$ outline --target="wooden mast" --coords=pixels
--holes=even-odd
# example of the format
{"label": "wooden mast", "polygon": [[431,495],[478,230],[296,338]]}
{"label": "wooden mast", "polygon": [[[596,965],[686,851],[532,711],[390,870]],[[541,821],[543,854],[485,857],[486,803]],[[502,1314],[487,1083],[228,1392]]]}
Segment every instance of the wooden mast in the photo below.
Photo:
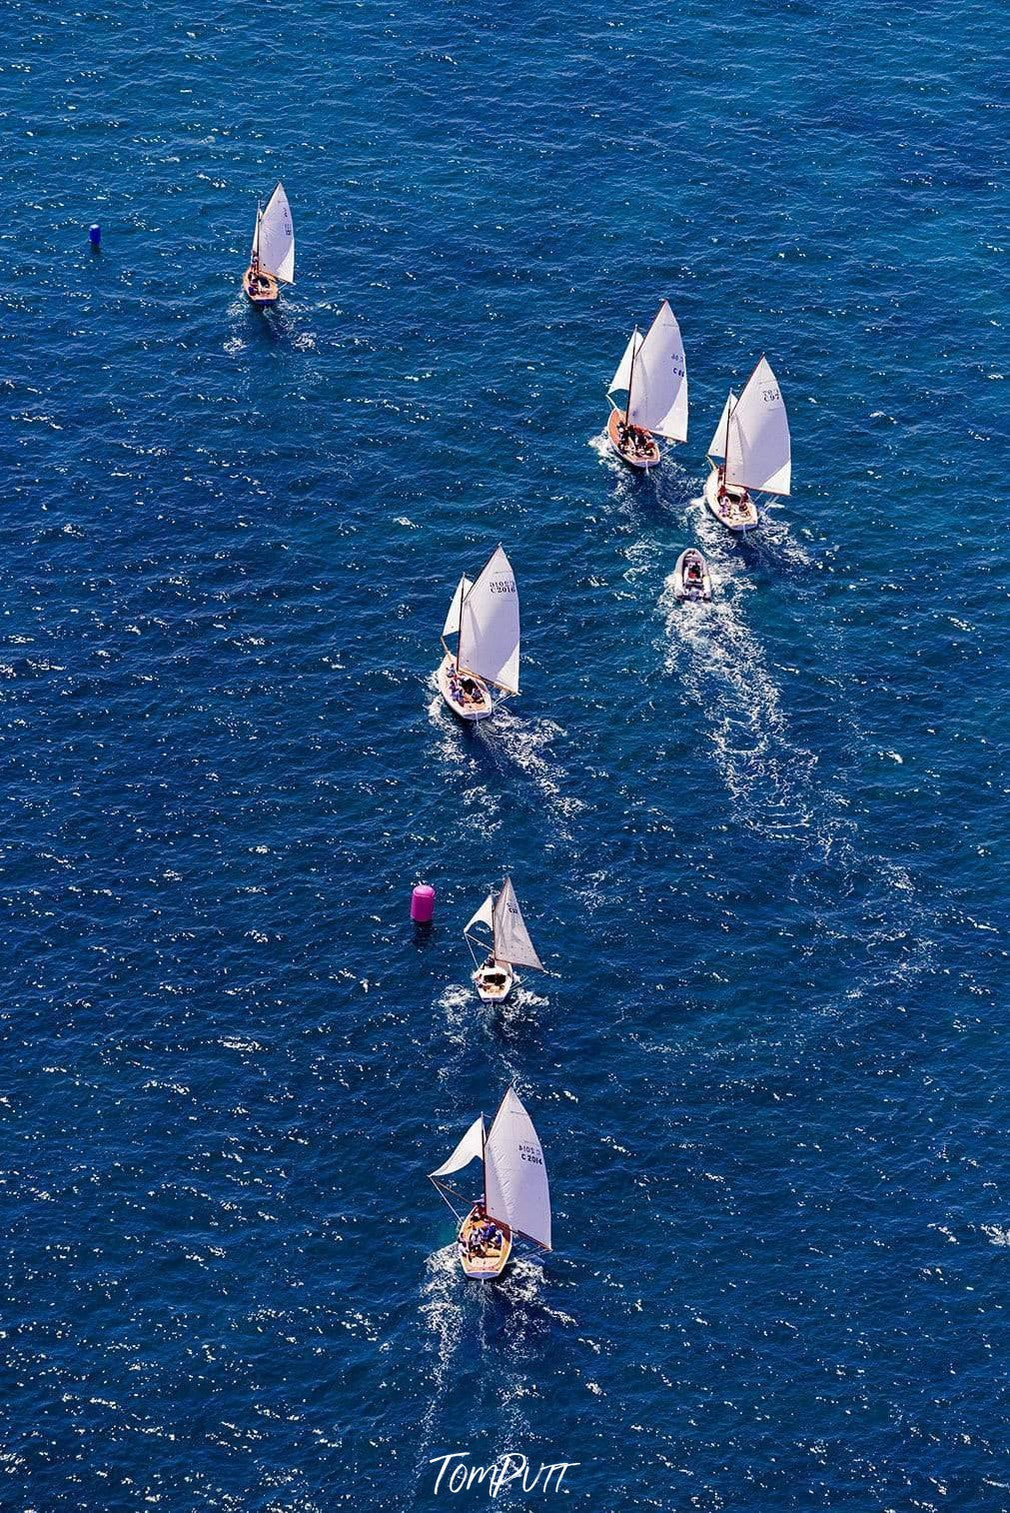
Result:
{"label": "wooden mast", "polygon": [[[626,430],[629,423],[633,376],[638,347],[633,346],[631,363],[629,374],[628,394],[624,422]],[[638,334],[638,328],[636,323],[633,333],[633,337]]]}

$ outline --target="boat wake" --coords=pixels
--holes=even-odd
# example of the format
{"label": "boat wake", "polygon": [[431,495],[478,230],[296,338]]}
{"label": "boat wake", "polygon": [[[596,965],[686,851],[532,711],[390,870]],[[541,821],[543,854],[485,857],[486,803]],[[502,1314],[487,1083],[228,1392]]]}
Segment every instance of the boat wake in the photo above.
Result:
{"label": "boat wake", "polygon": [[[468,1043],[471,1028],[475,1021],[474,1009],[477,1002],[472,985],[453,983],[446,987],[436,1001],[436,1009],[441,1011],[442,1021],[446,1038],[457,1056],[464,1051]],[[439,1059],[438,1073],[439,1079],[446,1079],[455,1074],[455,1062],[443,1056]]]}
{"label": "boat wake", "polygon": [[[473,745],[480,727],[471,730],[461,729],[458,722],[446,707],[440,695],[436,694],[427,705],[428,720],[435,734],[437,769],[447,774],[447,781],[454,782],[454,803],[479,817],[481,829],[486,836],[494,835],[502,824],[499,799],[482,780],[482,758],[485,747]],[[457,784],[457,778],[462,778],[462,785]]]}
{"label": "boat wake", "polygon": [[751,829],[783,839],[816,838],[822,797],[814,791],[812,780],[817,763],[815,755],[792,740],[777,684],[770,672],[761,647],[742,612],[741,600],[748,587],[746,580],[714,556],[708,560],[716,595],[712,603],[679,603],[675,597],[673,573],[666,579],[659,606],[666,620],[665,671],[678,679],[686,697],[702,711],[717,765],[741,821]]}
{"label": "boat wake", "polygon": [[586,808],[584,801],[564,792],[565,773],[550,756],[551,743],[567,733],[555,722],[545,719],[527,720],[503,704],[488,721],[463,730],[438,693],[429,702],[426,712],[437,739],[436,754],[440,766],[464,776],[465,784],[459,799],[466,808],[480,809],[482,830],[489,835],[501,826],[499,802],[482,780],[482,767],[489,759],[499,774],[507,777],[506,767],[520,770],[530,781],[558,825],[560,838],[571,841],[568,824]]}
{"label": "boat wake", "polygon": [[[509,763],[519,769],[530,779],[549,809],[562,826],[585,810],[586,802],[563,792],[562,785],[564,774],[550,758],[550,746],[559,737],[564,737],[566,733],[558,724],[547,719],[527,720],[506,706],[502,706],[479,733],[485,738],[492,753],[502,751]],[[565,839],[571,839],[569,832],[562,827],[562,834]]]}
{"label": "boat wake", "polygon": [[462,1283],[457,1257],[457,1247],[453,1242],[430,1254],[427,1259],[427,1278],[423,1286],[419,1313],[427,1334],[428,1348],[433,1360],[430,1376],[431,1392],[421,1419],[415,1473],[418,1482],[430,1472],[428,1460],[437,1422],[455,1375],[454,1363],[464,1338],[464,1315]]}

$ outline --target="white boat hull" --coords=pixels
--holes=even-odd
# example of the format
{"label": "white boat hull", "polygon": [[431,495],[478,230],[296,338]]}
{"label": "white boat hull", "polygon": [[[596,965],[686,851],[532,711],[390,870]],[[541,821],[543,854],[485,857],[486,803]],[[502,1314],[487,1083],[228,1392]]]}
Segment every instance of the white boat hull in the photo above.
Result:
{"label": "white boat hull", "polygon": [[447,654],[437,670],[436,679],[440,693],[448,706],[457,718],[467,723],[475,723],[487,718],[493,713],[494,705],[489,689],[480,679],[470,675],[460,676],[457,672],[455,659]]}
{"label": "white boat hull", "polygon": [[757,507],[746,489],[732,484],[720,490],[720,473],[718,467],[713,467],[705,483],[704,496],[706,504],[715,518],[731,532],[741,534],[756,527],[759,522]]}
{"label": "white boat hull", "polygon": [[621,444],[620,436],[621,414],[617,409],[612,409],[608,421],[607,433],[610,446],[620,459],[630,467],[645,471],[657,466],[663,456],[658,445],[650,433],[645,433],[648,438],[647,448],[635,450]]}
{"label": "white boat hull", "polygon": [[514,980],[513,969],[509,963],[497,961],[493,963],[484,963],[473,973],[473,980],[481,1001],[488,1003],[500,1003],[506,1000],[513,986]]}
{"label": "white boat hull", "polygon": [[512,1244],[512,1235],[509,1226],[498,1220],[494,1221],[500,1243],[471,1242],[471,1236],[484,1221],[480,1219],[474,1208],[463,1222],[458,1234],[459,1258],[462,1269],[467,1279],[491,1280],[500,1276],[504,1270],[510,1255]]}
{"label": "white boat hull", "polygon": [[[712,589],[710,575],[703,555],[695,549],[690,548],[683,551],[677,561],[674,572],[674,593],[679,602],[694,601],[709,602],[712,598]],[[693,558],[700,563],[702,571],[700,579],[690,580],[686,575],[688,563]]]}

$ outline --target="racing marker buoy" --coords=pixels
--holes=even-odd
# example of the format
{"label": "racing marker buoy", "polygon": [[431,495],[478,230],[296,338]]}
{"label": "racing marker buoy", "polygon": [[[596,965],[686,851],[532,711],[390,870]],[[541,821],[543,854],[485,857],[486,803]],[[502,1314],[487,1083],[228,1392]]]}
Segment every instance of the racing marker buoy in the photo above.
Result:
{"label": "racing marker buoy", "polygon": [[412,891],[410,910],[411,920],[418,925],[430,925],[433,919],[435,896],[435,891],[432,886],[425,884],[419,884],[414,887]]}
{"label": "racing marker buoy", "polygon": [[91,225],[89,229],[89,241],[93,252],[97,252],[101,250],[101,225],[96,223]]}

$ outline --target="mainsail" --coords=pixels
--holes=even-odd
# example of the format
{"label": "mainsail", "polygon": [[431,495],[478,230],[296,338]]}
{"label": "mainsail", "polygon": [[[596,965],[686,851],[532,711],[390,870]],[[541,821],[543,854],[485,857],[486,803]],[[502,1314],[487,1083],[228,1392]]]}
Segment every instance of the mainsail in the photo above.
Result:
{"label": "mainsail", "polygon": [[519,692],[520,622],[518,597],[513,571],[502,548],[498,546],[485,567],[463,598],[456,662],[460,671],[476,676],[514,694]]}
{"label": "mainsail", "polygon": [[687,439],[688,409],[688,390],[685,353],[679,325],[668,301],[664,300],[656,317],[634,355],[633,372],[629,360],[630,386],[628,418],[631,423],[674,441],[683,442]]}
{"label": "mainsail", "polygon": [[493,909],[494,956],[497,960],[541,970],[545,970],[528,934],[510,878],[506,877]]}
{"label": "mainsail", "polygon": [[724,460],[726,451],[727,429],[728,417],[736,403],[736,399],[731,389],[728,395],[714,433],[707,455],[712,459],[720,462]]}
{"label": "mainsail", "polygon": [[631,336],[613,379],[608,389],[608,394],[618,391],[627,391],[629,387],[633,362],[642,343],[643,337],[636,327]]}
{"label": "mainsail", "polygon": [[549,1185],[541,1146],[531,1119],[513,1089],[509,1088],[502,1101],[486,1139],[484,1150],[485,1180],[485,1204],[488,1214],[547,1249],[551,1249],[551,1218]]}
{"label": "mainsail", "polygon": [[791,479],[791,449],[787,416],[779,385],[768,362],[762,357],[731,413],[729,423],[729,442],[725,465],[725,483],[779,495],[789,495]]}
{"label": "mainsail", "polygon": [[252,247],[252,257],[258,257],[260,268],[283,282],[293,283],[295,247],[292,217],[289,204],[282,184],[278,183],[264,211],[258,212]]}

